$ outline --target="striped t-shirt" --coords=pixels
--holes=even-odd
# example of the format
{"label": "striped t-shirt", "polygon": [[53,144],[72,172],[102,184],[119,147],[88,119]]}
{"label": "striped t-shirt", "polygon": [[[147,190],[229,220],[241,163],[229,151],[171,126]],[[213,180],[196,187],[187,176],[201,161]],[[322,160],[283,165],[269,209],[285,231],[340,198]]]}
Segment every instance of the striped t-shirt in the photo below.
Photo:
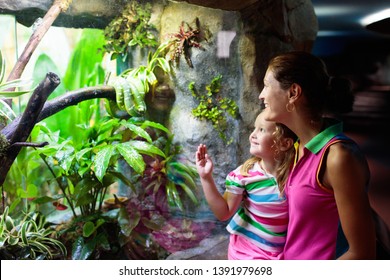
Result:
{"label": "striped t-shirt", "polygon": [[240,174],[240,167],[229,173],[226,179],[226,191],[236,194],[243,194],[243,199],[242,204],[238,211],[232,218],[227,227],[227,229],[230,233],[242,236],[246,238],[261,249],[273,254],[282,252],[285,243],[288,220],[288,204],[285,196],[280,194],[276,180],[274,176],[263,171],[257,162],[249,172],[249,176],[244,176]]}

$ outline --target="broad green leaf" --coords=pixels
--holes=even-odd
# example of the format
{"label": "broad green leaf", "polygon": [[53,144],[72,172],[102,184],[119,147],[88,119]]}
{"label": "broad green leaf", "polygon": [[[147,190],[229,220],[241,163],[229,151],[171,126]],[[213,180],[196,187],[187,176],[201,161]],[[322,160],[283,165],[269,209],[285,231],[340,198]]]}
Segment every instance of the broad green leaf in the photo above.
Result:
{"label": "broad green leaf", "polygon": [[127,143],[121,143],[123,144],[118,144],[116,147],[118,151],[129,165],[129,166],[133,168],[136,173],[142,174],[145,169],[145,163],[142,156],[137,150]]}
{"label": "broad green leaf", "polygon": [[135,207],[131,213],[128,213],[126,209],[123,207],[121,207],[118,216],[118,223],[121,229],[122,233],[126,236],[130,236],[130,235],[132,231],[138,224],[140,220],[141,216],[138,210]]}
{"label": "broad green leaf", "polygon": [[133,140],[130,141],[121,145],[126,146],[130,146],[137,150],[138,152],[152,156],[157,155],[159,155],[163,157],[164,158],[166,158],[166,155],[157,147],[153,145],[143,141]]}
{"label": "broad green leaf", "polygon": [[[38,84],[46,77],[47,73],[51,72],[56,73],[56,74],[61,76],[61,73],[58,67],[55,62],[50,56],[45,53],[41,53],[38,57],[35,63],[33,71],[33,84],[37,85]],[[48,99],[52,99],[64,93],[65,89],[63,84],[62,81],[50,95]]]}
{"label": "broad green leaf", "polygon": [[83,229],[83,235],[84,237],[88,237],[92,235],[95,230],[95,226],[93,222],[89,221],[88,221],[84,224]]}
{"label": "broad green leaf", "polygon": [[83,149],[80,151],[76,153],[76,157],[77,161],[80,161],[83,156],[87,153],[91,151],[94,148],[86,148],[84,149]]}
{"label": "broad green leaf", "polygon": [[109,165],[111,157],[114,155],[115,151],[114,147],[110,145],[108,145],[99,151],[96,156],[94,160],[95,172],[95,174],[99,181],[102,182],[104,176]]}
{"label": "broad green leaf", "polygon": [[19,187],[17,190],[17,194],[22,198],[35,198],[38,194],[38,187],[33,184],[29,184],[27,187],[27,189],[25,190]]}
{"label": "broad green leaf", "polygon": [[77,240],[73,243],[72,250],[72,260],[87,260],[91,255],[94,251],[95,247],[95,244],[91,243],[89,243],[85,244],[82,236],[76,239]]}
{"label": "broad green leaf", "polygon": [[44,196],[34,199],[32,202],[36,204],[42,204],[50,202],[57,201],[59,199],[63,198],[63,195],[60,195],[60,196],[53,198],[55,197]]}
{"label": "broad green leaf", "polygon": [[108,131],[116,128],[119,124],[119,121],[120,120],[112,118],[114,119],[109,119],[109,120],[104,122],[99,125],[99,134],[101,134]]}
{"label": "broad green leaf", "polygon": [[121,122],[121,123],[124,127],[128,128],[128,129],[136,134],[136,135],[141,137],[148,141],[150,144],[152,141],[152,140],[149,134],[142,128],[134,124],[124,121]]}
{"label": "broad green leaf", "polygon": [[147,127],[151,127],[156,128],[165,132],[168,134],[170,134],[170,131],[166,127],[159,123],[146,120],[147,121],[144,121],[141,127],[143,128]]}

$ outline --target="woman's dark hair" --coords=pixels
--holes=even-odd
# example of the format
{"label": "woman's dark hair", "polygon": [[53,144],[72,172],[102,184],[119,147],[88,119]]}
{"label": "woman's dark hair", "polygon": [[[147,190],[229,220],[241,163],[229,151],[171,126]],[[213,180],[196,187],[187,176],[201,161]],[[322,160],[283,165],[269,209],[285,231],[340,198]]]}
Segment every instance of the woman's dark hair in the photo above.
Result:
{"label": "woman's dark hair", "polygon": [[351,84],[349,80],[344,78],[329,77],[325,63],[319,58],[307,52],[294,51],[278,55],[270,60],[269,67],[273,73],[276,80],[280,82],[282,88],[286,90],[294,83],[299,84],[308,103],[308,108],[313,115],[321,115],[324,113],[346,113],[352,111],[354,97],[351,91]]}

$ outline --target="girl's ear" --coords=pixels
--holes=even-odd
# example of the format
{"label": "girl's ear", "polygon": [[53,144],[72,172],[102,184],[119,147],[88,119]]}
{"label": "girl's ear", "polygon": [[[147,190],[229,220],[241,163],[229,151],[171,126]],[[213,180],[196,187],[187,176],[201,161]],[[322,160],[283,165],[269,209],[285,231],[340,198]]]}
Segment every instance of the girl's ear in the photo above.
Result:
{"label": "girl's ear", "polygon": [[302,89],[300,85],[296,83],[293,83],[290,87],[289,92],[289,96],[290,101],[295,101],[300,97],[302,93]]}
{"label": "girl's ear", "polygon": [[283,138],[280,144],[280,148],[279,146],[280,151],[284,152],[285,151],[289,150],[294,144],[294,140],[291,138]]}

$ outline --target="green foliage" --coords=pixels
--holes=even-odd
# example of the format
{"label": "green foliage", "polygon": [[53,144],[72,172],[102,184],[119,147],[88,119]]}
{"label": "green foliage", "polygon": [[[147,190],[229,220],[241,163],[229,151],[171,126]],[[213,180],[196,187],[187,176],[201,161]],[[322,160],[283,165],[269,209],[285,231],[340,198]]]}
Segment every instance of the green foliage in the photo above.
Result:
{"label": "green foliage", "polygon": [[[58,139],[58,143],[52,144],[35,151],[35,155],[40,155],[53,174],[61,193],[51,196],[46,194],[33,200],[33,204],[40,205],[51,203],[59,210],[69,208],[75,217],[61,232],[62,238],[67,241],[72,240],[72,259],[84,259],[97,258],[104,252],[114,253],[140,234],[133,230],[140,226],[155,230],[159,229],[165,220],[162,215],[155,214],[151,216],[144,213],[142,209],[143,202],[160,190],[169,195],[169,205],[183,209],[181,198],[179,192],[173,183],[165,184],[168,176],[174,180],[192,200],[197,201],[194,192],[195,185],[194,180],[184,171],[174,170],[173,154],[166,149],[160,149],[161,139],[154,141],[149,133],[158,131],[169,134],[168,130],[160,124],[134,118],[127,120],[113,119],[107,117],[89,128],[87,137],[81,145],[73,143],[70,139]],[[109,189],[119,181],[132,189],[133,201],[137,201],[138,207],[129,207],[124,203],[118,203],[120,208],[106,212],[104,208],[104,202],[109,196]],[[167,162],[160,174],[164,173],[165,177],[159,175],[152,188],[137,184],[138,178],[149,179],[151,165],[145,160],[151,158]],[[127,178],[117,167],[120,160],[125,161],[134,173],[131,178]],[[47,139],[56,139],[58,135],[45,131]],[[114,227],[117,231],[109,233],[109,227]],[[177,163],[183,170],[187,167],[183,164]],[[118,238],[113,240],[113,235]],[[191,175],[195,174],[193,169]]]}
{"label": "green foliage", "polygon": [[[34,203],[63,200],[64,199],[66,203],[71,209],[75,217],[79,216],[75,208],[79,209],[81,215],[92,215],[101,211],[109,187],[118,180],[120,180],[131,188],[132,185],[127,178],[117,171],[117,163],[119,158],[124,159],[127,163],[135,172],[142,174],[145,168],[145,164],[141,154],[165,156],[163,152],[152,144],[150,136],[142,127],[142,125],[154,125],[149,122],[137,123],[137,120],[131,119],[127,121],[116,119],[106,118],[87,129],[87,135],[82,144],[74,143],[70,138],[56,144],[51,144],[36,151],[51,169],[59,187],[63,193],[60,196],[39,198],[35,199]],[[137,139],[143,139],[146,141],[141,141]]]}
{"label": "green foliage", "polygon": [[[64,76],[60,85],[50,97],[50,99],[63,94],[67,91],[75,90],[89,86],[94,86],[104,84],[105,75],[102,64],[104,54],[102,47],[105,41],[102,30],[88,29],[84,29],[72,53]],[[60,132],[60,136],[64,138],[71,138],[76,142],[80,142],[87,137],[85,127],[89,126],[90,119],[94,116],[98,122],[101,114],[100,103],[99,99],[83,101],[75,106],[71,106],[44,120],[50,130]],[[44,53],[38,59],[35,65],[33,75],[35,82],[40,82],[46,74],[48,70],[53,71],[59,71],[53,60]]]}
{"label": "green foliage", "polygon": [[232,139],[228,139],[225,133],[227,126],[227,116],[229,115],[234,118],[238,118],[239,113],[238,108],[235,102],[231,99],[226,97],[224,98],[221,97],[221,84],[222,76],[220,75],[212,79],[210,84],[206,86],[206,93],[199,93],[195,88],[194,82],[189,83],[189,89],[195,99],[199,101],[199,105],[192,110],[193,115],[197,118],[201,120],[205,120],[209,121],[218,132],[221,139],[227,144],[231,143]]}
{"label": "green foliage", "polygon": [[[86,86],[95,86],[103,83],[105,75],[101,64],[103,59],[103,53],[101,49],[104,42],[104,37],[101,30],[88,29],[84,29],[81,34],[80,40],[76,45],[71,56],[65,76],[60,84],[50,97],[50,99],[63,94],[69,90],[74,90],[82,88]],[[30,136],[30,142],[40,142],[47,141],[50,143],[58,143],[63,139],[69,139],[77,146],[78,143],[82,144],[88,136],[88,129],[94,122],[98,122],[102,115],[101,111],[100,100],[96,99],[82,102],[75,106],[69,107],[46,119],[35,126]],[[7,201],[10,205],[10,211],[20,210],[19,204],[22,202],[27,205],[26,199],[36,197],[46,192],[56,190],[56,184],[51,181],[46,181],[51,175],[50,170],[43,165],[41,160],[37,158],[32,149],[22,149],[10,169],[3,185],[4,190],[7,194]],[[48,71],[55,72],[59,72],[58,68],[53,60],[45,54],[41,54],[38,58],[34,67],[33,78],[34,84],[39,83],[44,78]],[[23,112],[23,107],[18,110]]]}
{"label": "green foliage", "polygon": [[107,111],[113,116],[117,116],[115,113],[118,109],[127,112],[130,116],[135,117],[144,116],[147,109],[145,102],[145,94],[148,93],[154,94],[154,90],[158,82],[155,72],[156,67],[160,68],[167,74],[170,70],[170,66],[168,62],[165,58],[161,57],[169,44],[161,44],[154,54],[149,53],[147,65],[142,65],[132,69],[127,69],[117,77],[113,79],[110,83],[116,90],[116,105],[111,102],[106,103]]}
{"label": "green foliage", "polygon": [[37,212],[31,212],[23,216],[22,220],[13,220],[8,214],[10,209],[7,207],[1,217],[0,224],[0,253],[1,259],[48,259],[63,258],[67,256],[67,251],[65,247],[58,239],[56,231],[48,225],[43,215]]}
{"label": "green foliage", "polygon": [[151,7],[150,2],[142,5],[135,1],[132,1],[125,6],[121,15],[113,19],[105,29],[104,32],[106,42],[104,46],[104,50],[109,53],[112,53],[111,60],[121,56],[123,60],[126,60],[127,54],[132,46],[137,45],[141,47],[152,47],[157,46],[157,41],[153,32],[156,31],[155,27],[149,23],[151,15]]}
{"label": "green foliage", "polygon": [[173,136],[168,137],[160,137],[153,143],[162,149],[166,155],[166,158],[162,158],[157,155],[147,162],[146,168],[141,180],[139,181],[146,192],[152,190],[153,193],[157,193],[160,188],[163,188],[165,193],[168,205],[173,208],[177,207],[177,208],[184,212],[184,205],[182,201],[183,194],[187,196],[195,206],[198,202],[196,195],[196,185],[195,181],[198,175],[195,168],[180,161],[181,148],[178,146],[173,144]]}
{"label": "green foliage", "polygon": [[18,79],[6,82],[3,82],[5,75],[5,59],[2,55],[2,53],[0,50],[0,97],[5,98],[10,98],[17,97],[26,93],[30,92],[30,90],[12,91],[5,91],[12,88],[14,88],[23,87],[31,84],[31,82],[26,80]]}

